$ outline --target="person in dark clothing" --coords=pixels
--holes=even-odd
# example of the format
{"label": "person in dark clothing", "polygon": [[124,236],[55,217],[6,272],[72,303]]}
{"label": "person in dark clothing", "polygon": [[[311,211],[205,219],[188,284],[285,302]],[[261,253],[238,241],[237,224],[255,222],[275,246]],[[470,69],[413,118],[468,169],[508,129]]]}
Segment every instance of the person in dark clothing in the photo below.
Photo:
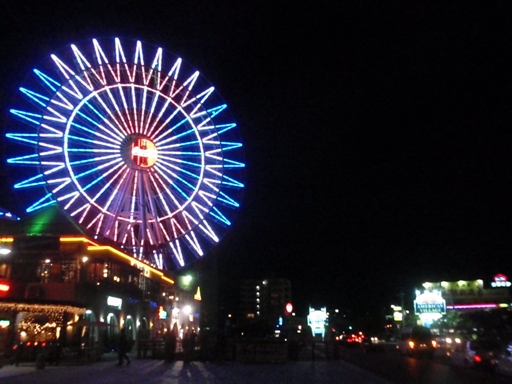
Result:
{"label": "person in dark clothing", "polygon": [[13,363],[16,366],[18,366],[20,362],[23,357],[24,351],[24,346],[22,342],[21,342],[17,344],[15,350],[14,348]]}
{"label": "person in dark clothing", "polygon": [[128,356],[127,357],[128,345],[128,341],[125,330],[124,328],[120,330],[118,348],[117,350],[118,354],[118,366],[122,366],[124,362],[125,359],[128,366],[131,362]]}
{"label": "person in dark clothing", "polygon": [[168,330],[165,335],[164,337],[165,347],[165,358],[167,362],[171,362],[174,361],[175,357],[176,345],[176,337],[174,333],[170,330]]}

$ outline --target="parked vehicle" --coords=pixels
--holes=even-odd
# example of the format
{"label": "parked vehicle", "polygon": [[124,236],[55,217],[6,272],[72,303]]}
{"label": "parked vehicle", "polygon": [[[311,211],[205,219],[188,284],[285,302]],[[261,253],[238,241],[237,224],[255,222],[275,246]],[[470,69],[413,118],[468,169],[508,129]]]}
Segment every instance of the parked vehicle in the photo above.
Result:
{"label": "parked vehicle", "polygon": [[412,356],[426,356],[432,359],[435,352],[437,344],[429,328],[418,326],[404,328],[398,341],[396,347],[400,354]]}
{"label": "parked vehicle", "polygon": [[449,353],[449,358],[453,364],[476,368],[484,368],[495,369],[497,359],[502,352],[501,344],[498,340],[490,339],[477,339],[475,340],[463,341],[455,345],[453,349]]}

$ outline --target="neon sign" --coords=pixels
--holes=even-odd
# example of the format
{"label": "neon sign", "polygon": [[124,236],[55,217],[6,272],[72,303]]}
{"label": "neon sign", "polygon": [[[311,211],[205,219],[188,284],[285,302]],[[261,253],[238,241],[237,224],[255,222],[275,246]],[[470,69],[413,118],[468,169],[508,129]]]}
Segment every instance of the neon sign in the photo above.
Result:
{"label": "neon sign", "polygon": [[166,320],[168,317],[168,312],[162,307],[164,306],[160,306],[158,312],[158,318],[162,320]]}
{"label": "neon sign", "polygon": [[494,282],[491,282],[491,286],[495,288],[500,288],[504,287],[506,288],[511,286],[511,282],[509,281],[508,280],[507,276],[506,276],[502,274],[498,274],[494,276]]}

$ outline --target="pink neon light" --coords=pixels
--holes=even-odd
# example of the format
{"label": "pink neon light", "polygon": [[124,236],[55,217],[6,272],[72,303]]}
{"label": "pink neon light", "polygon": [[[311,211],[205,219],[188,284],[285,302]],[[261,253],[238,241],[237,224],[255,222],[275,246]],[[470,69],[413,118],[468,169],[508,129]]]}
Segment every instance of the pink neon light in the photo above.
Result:
{"label": "pink neon light", "polygon": [[462,304],[450,306],[447,306],[448,309],[468,309],[487,308],[494,308],[498,307],[498,305],[494,303],[478,303],[476,304]]}

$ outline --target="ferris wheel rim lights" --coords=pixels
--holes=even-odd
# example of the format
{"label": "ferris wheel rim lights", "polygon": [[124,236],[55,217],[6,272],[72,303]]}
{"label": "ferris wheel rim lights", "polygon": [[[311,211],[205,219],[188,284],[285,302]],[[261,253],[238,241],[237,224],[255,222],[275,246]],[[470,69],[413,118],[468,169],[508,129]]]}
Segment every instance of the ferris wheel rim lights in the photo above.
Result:
{"label": "ferris wheel rim lights", "polygon": [[37,173],[14,184],[15,189],[43,188],[47,193],[28,207],[27,213],[56,202],[80,224],[97,237],[109,238],[138,257],[162,269],[180,268],[205,254],[219,241],[240,205],[244,164],[241,142],[236,125],[224,101],[209,82],[195,69],[179,57],[158,47],[115,38],[73,44],[56,54],[30,73],[33,87],[19,87],[23,108],[11,108],[11,116],[24,123],[22,132],[7,133],[6,137],[16,143],[36,147],[35,153],[8,158],[8,164],[37,168]]}

